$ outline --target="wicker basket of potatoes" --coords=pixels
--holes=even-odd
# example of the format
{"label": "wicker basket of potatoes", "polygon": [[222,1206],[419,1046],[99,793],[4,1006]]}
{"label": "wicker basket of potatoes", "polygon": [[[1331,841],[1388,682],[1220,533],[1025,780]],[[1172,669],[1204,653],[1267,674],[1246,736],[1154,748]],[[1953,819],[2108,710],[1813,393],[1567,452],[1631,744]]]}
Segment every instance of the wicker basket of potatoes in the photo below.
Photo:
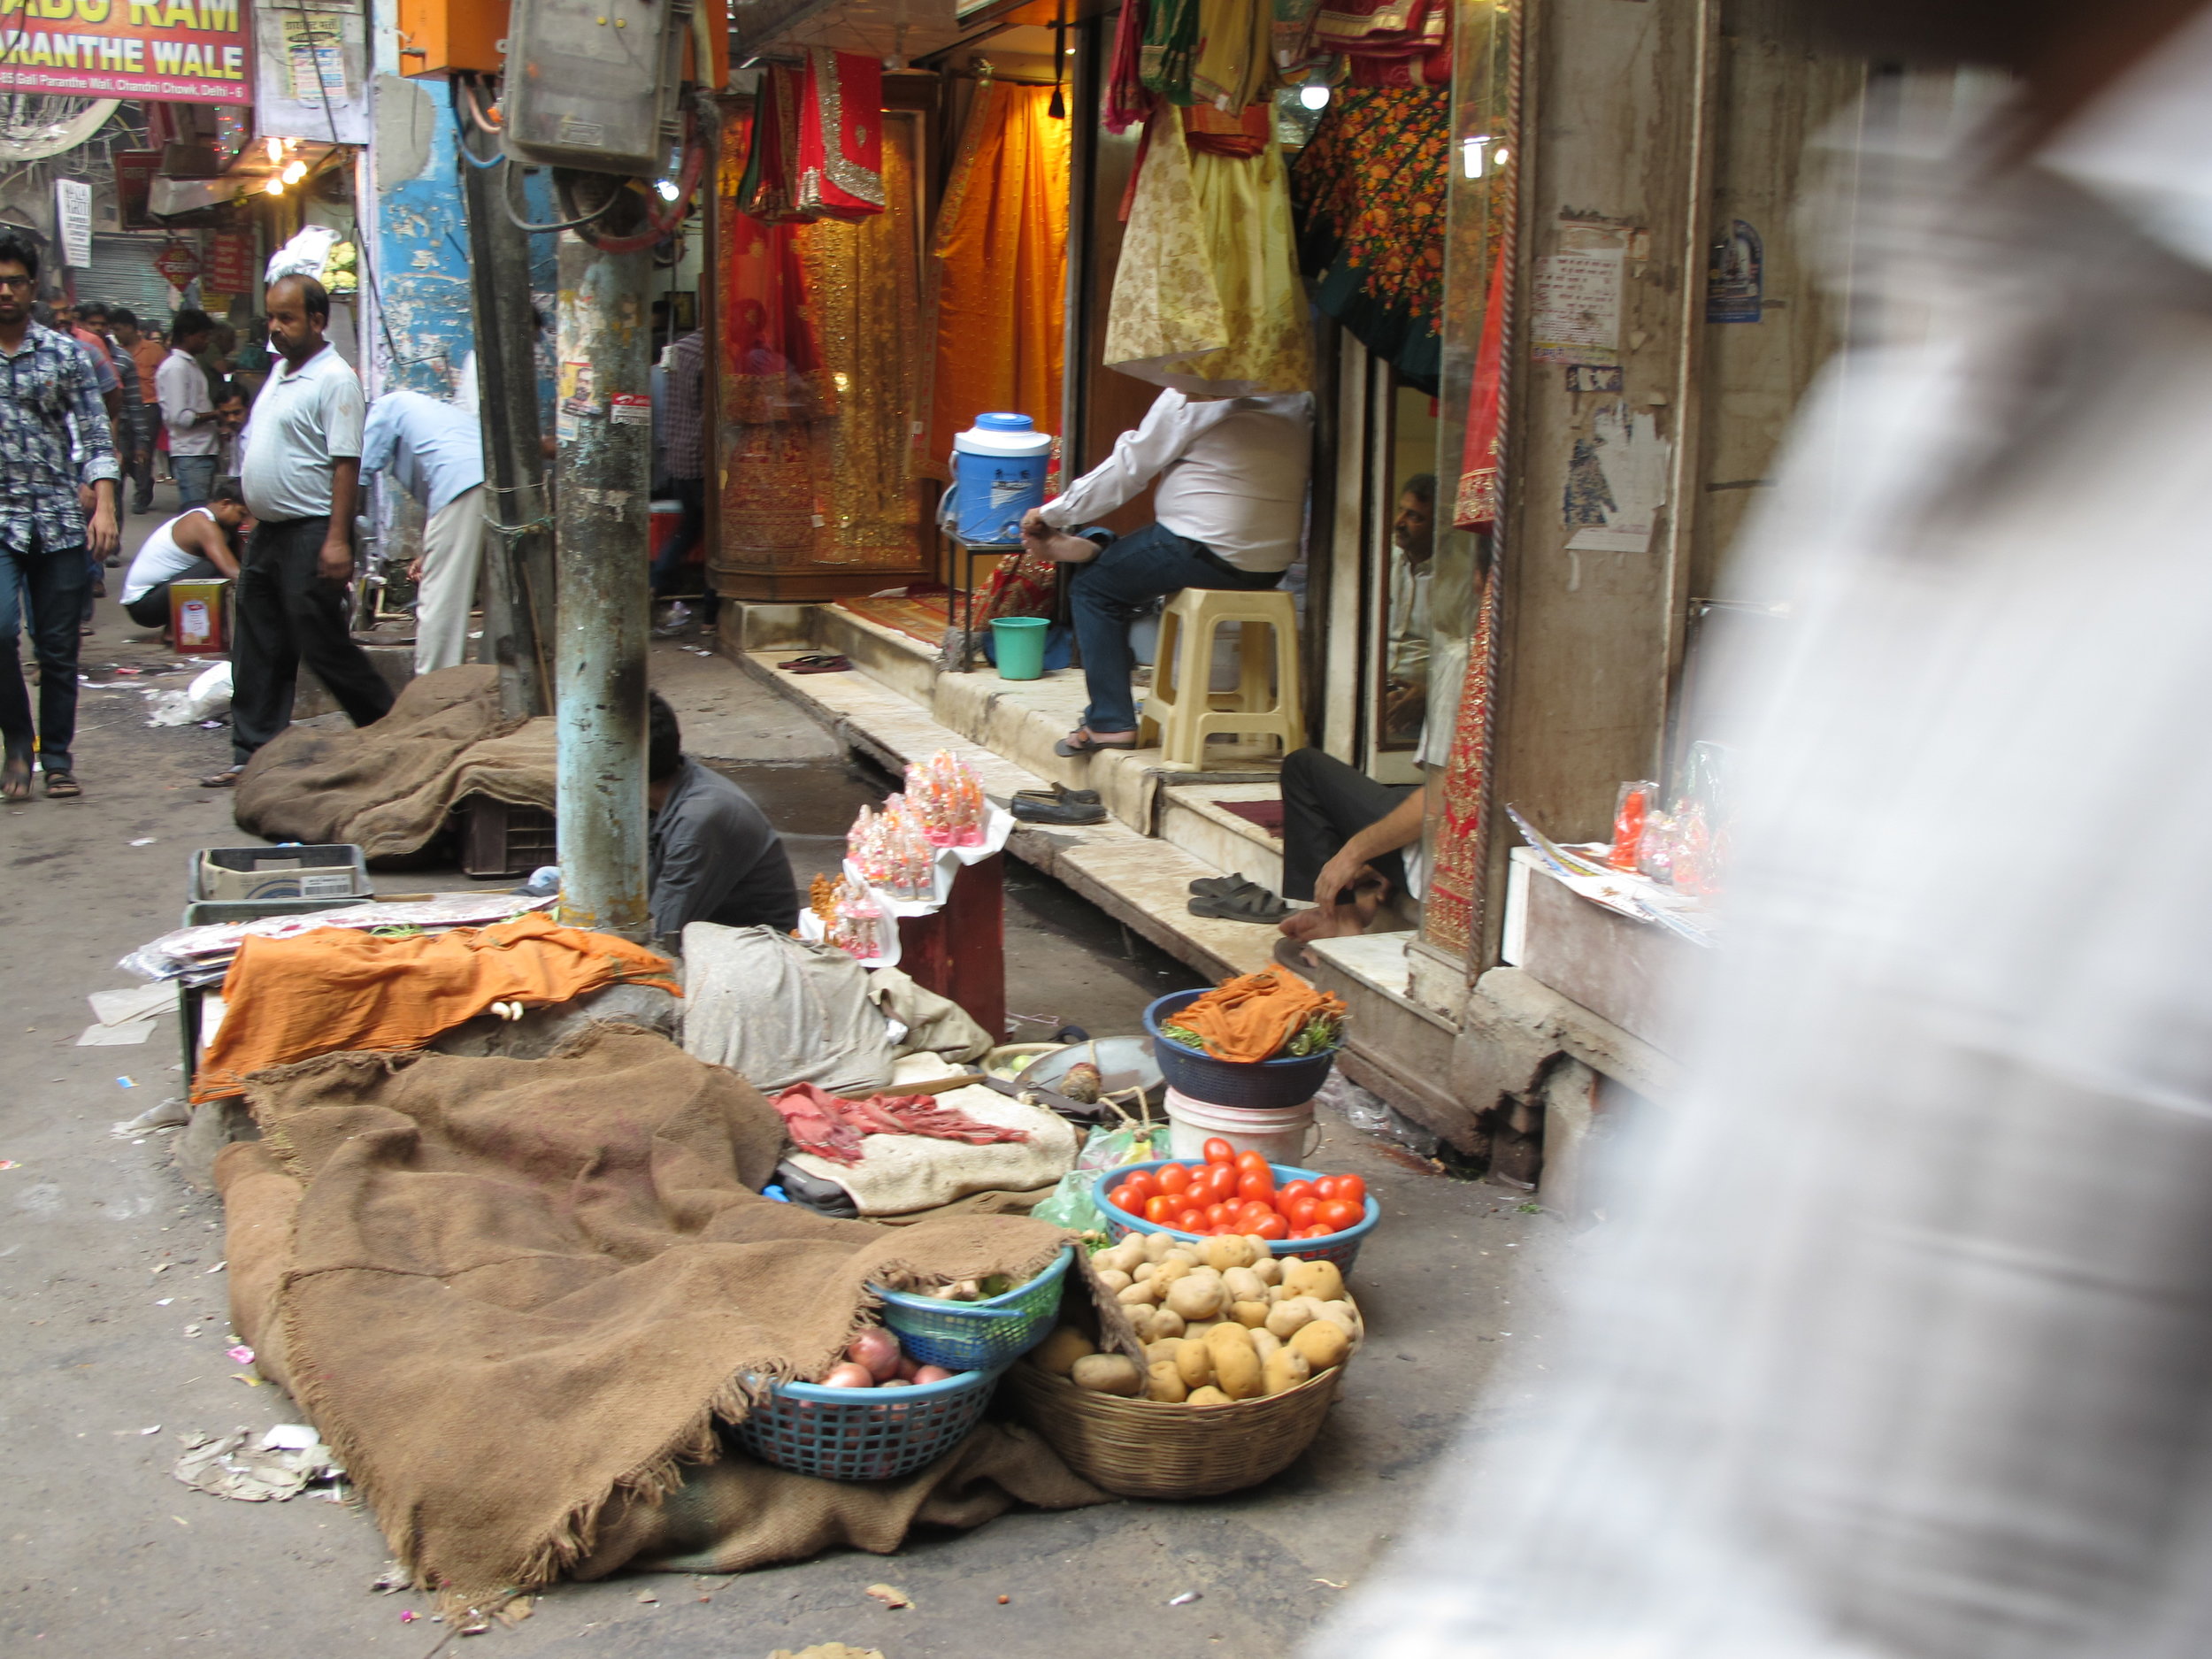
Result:
{"label": "wicker basket of potatoes", "polygon": [[1005,1376],[1004,1387],[1025,1417],[1079,1474],[1106,1490],[1129,1497],[1191,1500],[1232,1492],[1265,1480],[1298,1457],[1317,1435],[1346,1364],[1363,1340],[1362,1322],[1333,1263],[1270,1256],[1263,1240],[1222,1236],[1186,1244],[1156,1233],[1133,1236],[1092,1257],[1086,1270],[1096,1317],[1086,1323],[1079,1311]]}

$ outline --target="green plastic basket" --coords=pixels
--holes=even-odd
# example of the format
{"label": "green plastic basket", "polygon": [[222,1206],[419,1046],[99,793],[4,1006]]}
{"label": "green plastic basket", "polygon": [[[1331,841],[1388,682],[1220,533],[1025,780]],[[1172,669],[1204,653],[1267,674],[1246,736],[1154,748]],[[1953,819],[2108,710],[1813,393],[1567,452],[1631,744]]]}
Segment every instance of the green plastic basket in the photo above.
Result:
{"label": "green plastic basket", "polygon": [[1035,1278],[995,1298],[977,1302],[954,1302],[872,1286],[883,1302],[883,1321],[898,1337],[906,1353],[919,1363],[934,1364],[954,1371],[1001,1369],[1041,1342],[1051,1330],[1057,1313],[1063,1282],[1074,1257],[1071,1245]]}

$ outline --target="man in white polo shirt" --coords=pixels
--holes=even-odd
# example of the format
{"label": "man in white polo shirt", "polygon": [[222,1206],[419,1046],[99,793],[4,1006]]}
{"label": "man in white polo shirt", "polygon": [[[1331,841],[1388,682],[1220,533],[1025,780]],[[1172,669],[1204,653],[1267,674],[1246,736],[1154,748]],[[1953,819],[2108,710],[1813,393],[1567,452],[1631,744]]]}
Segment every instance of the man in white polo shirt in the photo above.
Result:
{"label": "man in white polo shirt", "polygon": [[389,710],[394,695],[349,632],[347,590],[354,574],[353,530],[365,417],[364,397],[356,373],[326,342],[329,296],[314,279],[287,275],[266,290],[271,343],[281,358],[251,411],[242,470],[243,495],[257,523],[242,565],[234,598],[233,768],[202,780],[207,787],[230,787],[252,754],[289,726],[297,668],[303,658],[357,726],[371,725]]}

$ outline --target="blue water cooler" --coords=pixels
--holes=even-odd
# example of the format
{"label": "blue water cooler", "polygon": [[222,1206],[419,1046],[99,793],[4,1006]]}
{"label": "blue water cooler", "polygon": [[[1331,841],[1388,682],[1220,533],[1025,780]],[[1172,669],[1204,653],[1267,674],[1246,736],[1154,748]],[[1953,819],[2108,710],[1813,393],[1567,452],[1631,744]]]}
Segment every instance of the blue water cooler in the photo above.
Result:
{"label": "blue water cooler", "polygon": [[955,534],[970,546],[1018,544],[1023,517],[1030,510],[1042,505],[1052,438],[1036,431],[1029,415],[992,411],[977,416],[975,426],[955,437]]}

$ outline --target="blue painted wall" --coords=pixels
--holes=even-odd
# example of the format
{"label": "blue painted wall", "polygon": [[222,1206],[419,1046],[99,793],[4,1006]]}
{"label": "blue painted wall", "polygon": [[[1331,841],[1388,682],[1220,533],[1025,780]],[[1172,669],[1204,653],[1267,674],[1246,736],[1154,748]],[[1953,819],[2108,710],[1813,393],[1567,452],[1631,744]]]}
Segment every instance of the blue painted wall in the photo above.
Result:
{"label": "blue painted wall", "polygon": [[451,397],[457,371],[473,345],[466,228],[456,170],[457,160],[449,88],[442,81],[424,79],[412,84],[429,99],[434,114],[428,158],[414,176],[396,180],[386,172],[380,154],[377,224],[378,278],[385,325],[376,343],[386,387],[403,387],[442,397]]}

